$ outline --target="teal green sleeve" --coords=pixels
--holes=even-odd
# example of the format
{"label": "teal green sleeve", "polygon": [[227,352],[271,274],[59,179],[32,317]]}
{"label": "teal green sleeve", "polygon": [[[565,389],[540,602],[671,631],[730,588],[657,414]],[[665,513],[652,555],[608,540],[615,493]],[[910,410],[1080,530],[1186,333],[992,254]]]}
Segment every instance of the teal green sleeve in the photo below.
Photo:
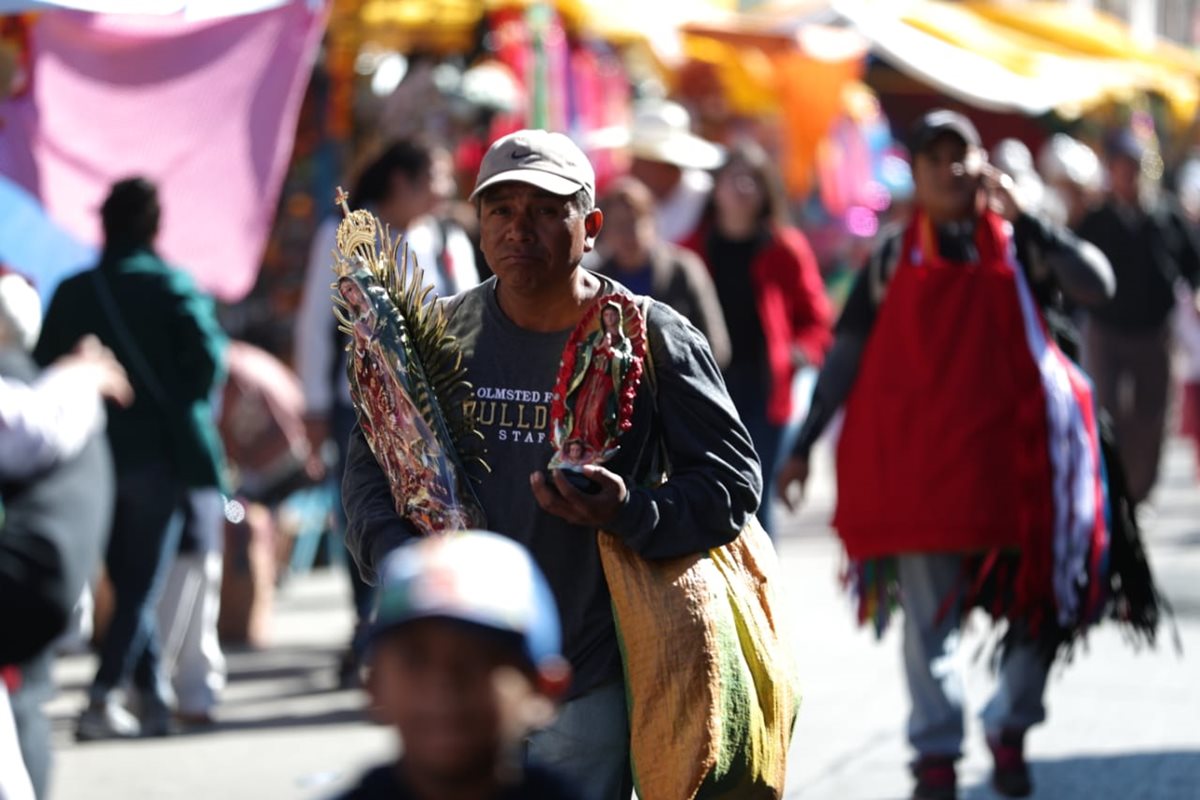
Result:
{"label": "teal green sleeve", "polygon": [[174,347],[180,366],[179,373],[184,382],[181,388],[187,393],[187,399],[200,399],[208,397],[214,388],[224,380],[226,372],[226,355],[228,339],[218,322],[214,303],[211,298],[200,292],[186,274],[176,270],[169,274],[169,289],[176,302],[173,333]]}

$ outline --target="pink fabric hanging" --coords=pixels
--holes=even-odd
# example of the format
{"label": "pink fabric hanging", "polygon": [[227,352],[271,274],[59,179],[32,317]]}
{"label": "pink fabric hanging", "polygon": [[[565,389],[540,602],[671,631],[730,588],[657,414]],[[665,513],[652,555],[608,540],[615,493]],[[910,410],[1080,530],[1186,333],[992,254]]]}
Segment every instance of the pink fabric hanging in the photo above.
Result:
{"label": "pink fabric hanging", "polygon": [[80,240],[98,245],[101,238],[98,210],[112,181],[139,173],[159,183],[164,211],[158,246],[165,259],[189,271],[203,288],[225,301],[240,300],[254,284],[290,156],[299,109],[325,19],[324,3],[294,2],[257,14],[196,22],[180,18],[48,12],[37,18],[32,30],[31,91],[0,105],[0,172],[41,199],[51,218]]}

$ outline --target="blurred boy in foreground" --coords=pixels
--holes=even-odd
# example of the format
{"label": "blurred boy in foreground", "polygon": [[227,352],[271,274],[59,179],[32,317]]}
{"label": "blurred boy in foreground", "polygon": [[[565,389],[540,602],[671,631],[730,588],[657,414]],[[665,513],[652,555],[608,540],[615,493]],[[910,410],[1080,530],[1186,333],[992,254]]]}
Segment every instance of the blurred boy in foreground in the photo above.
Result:
{"label": "blurred boy in foreground", "polygon": [[572,800],[578,796],[551,773],[524,764],[525,735],[553,719],[554,701],[569,684],[570,668],[559,653],[561,634],[557,612],[547,583],[525,550],[511,539],[487,532],[474,531],[421,540],[400,549],[387,558],[380,571],[378,612],[371,631],[368,655],[368,684],[377,718],[396,729],[404,745],[398,761],[371,769],[343,799],[496,800],[537,797],[549,800]]}

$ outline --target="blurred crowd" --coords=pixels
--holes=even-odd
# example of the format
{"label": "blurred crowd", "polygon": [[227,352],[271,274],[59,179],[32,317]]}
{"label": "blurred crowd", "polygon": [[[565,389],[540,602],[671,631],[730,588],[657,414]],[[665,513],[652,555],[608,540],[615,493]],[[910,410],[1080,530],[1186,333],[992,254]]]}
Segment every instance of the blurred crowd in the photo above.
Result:
{"label": "blurred crowd", "polygon": [[[163,735],[218,719],[225,672],[220,640],[266,641],[251,619],[269,615],[269,589],[287,570],[299,540],[280,548],[278,532],[298,513],[307,536],[341,536],[346,524],[338,489],[354,415],[346,380],[345,343],[331,312],[329,271],[338,218],[330,216],[313,233],[300,310],[294,327],[294,351],[283,360],[245,342],[230,342],[218,324],[214,304],[153,250],[161,210],[153,183],[133,177],[114,185],[101,213],[107,240],[98,266],[60,285],[43,319],[36,294],[20,275],[0,276],[0,379],[4,528],[0,541],[0,657],[11,714],[0,713],[0,758],[5,758],[5,725],[14,726],[28,777],[24,789],[3,787],[0,797],[45,796],[49,773],[47,728],[38,708],[51,690],[49,664],[55,653],[94,641],[100,662],[75,733],[80,740]],[[598,188],[605,229],[584,266],[677,309],[706,337],[771,488],[808,412],[812,381],[833,345],[839,301],[826,285],[835,275],[819,263],[769,149],[749,138],[717,143],[696,134],[686,107],[665,98],[637,100],[628,129],[594,145],[621,153],[629,168]],[[1116,280],[1113,298],[1086,310],[1067,303],[1053,311],[1083,331],[1074,346],[1115,426],[1135,504],[1152,498],[1164,440],[1176,420],[1195,443],[1200,472],[1200,157],[1165,172],[1148,132],[1133,125],[1111,131],[1092,147],[1063,133],[1052,135],[1035,155],[1013,138],[992,146],[989,161],[1007,176],[1028,212],[1074,232],[1105,254]],[[460,293],[489,278],[474,215],[454,174],[454,143],[415,136],[390,141],[354,160],[364,166],[346,177],[352,207],[367,208],[398,234],[438,297]],[[357,621],[337,668],[344,686],[360,685],[377,602],[353,561],[345,557]],[[488,659],[536,678],[545,667],[518,648],[518,658],[488,650]],[[908,217],[912,196],[890,197],[880,238]],[[757,515],[772,535],[782,528],[767,488]],[[537,706],[527,683],[514,682],[522,704]],[[405,666],[403,649],[374,656]],[[252,565],[231,577],[232,560]]]}

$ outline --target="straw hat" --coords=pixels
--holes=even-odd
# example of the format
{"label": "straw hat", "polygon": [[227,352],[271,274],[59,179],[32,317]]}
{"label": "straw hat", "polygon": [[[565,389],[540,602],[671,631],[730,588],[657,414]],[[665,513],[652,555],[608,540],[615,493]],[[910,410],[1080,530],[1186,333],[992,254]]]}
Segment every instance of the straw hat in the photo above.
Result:
{"label": "straw hat", "polygon": [[666,100],[651,98],[636,102],[631,124],[627,127],[615,127],[598,130],[589,137],[586,144],[592,149],[627,147],[635,157],[672,164],[685,169],[715,169],[724,162],[725,149],[692,133],[690,114],[681,104]]}

